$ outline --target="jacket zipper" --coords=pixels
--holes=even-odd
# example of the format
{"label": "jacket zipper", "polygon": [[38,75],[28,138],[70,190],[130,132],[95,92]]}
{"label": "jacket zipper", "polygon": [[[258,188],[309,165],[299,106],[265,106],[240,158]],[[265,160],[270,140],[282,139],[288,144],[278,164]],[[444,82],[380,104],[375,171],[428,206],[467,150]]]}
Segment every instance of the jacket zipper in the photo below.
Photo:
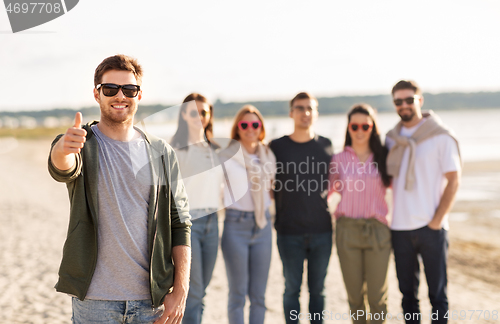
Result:
{"label": "jacket zipper", "polygon": [[[156,228],[156,224],[155,223],[155,227],[153,239],[153,243],[151,255],[150,260],[150,279],[149,277],[150,283],[150,293],[151,297],[152,309],[156,308],[155,307],[154,304],[153,289],[152,284],[153,282],[152,273],[153,257],[155,244],[156,236],[156,232],[157,232]],[[156,214],[156,211],[155,212]]]}
{"label": "jacket zipper", "polygon": [[[161,189],[162,174],[160,171],[159,180],[160,182],[158,183],[157,192],[155,196],[155,210],[153,216],[153,220],[154,232],[151,251],[150,262],[150,268],[149,270],[150,274],[149,278],[150,282],[150,290],[152,306],[153,310],[155,307],[154,303],[155,305],[153,294],[153,285],[152,287],[153,279],[153,258],[157,233],[157,220],[158,202]],[[163,157],[162,155],[162,159],[163,161]]]}
{"label": "jacket zipper", "polygon": [[[91,284],[92,279],[94,275],[96,267],[98,255],[98,215],[94,215],[93,220],[95,219],[94,226],[94,233],[95,251],[93,261],[92,269],[93,269],[90,275],[87,280],[86,290],[85,291],[84,296],[86,297],[87,294]],[[87,138],[87,140],[91,138],[93,133],[92,132],[90,127],[85,127],[88,125],[85,125],[84,128],[87,132],[86,140]],[[88,180],[87,175],[88,177],[88,172],[86,172],[86,171],[85,163],[82,171],[84,179],[84,183],[89,183]],[[83,160],[83,156],[84,152],[82,149],[82,162]],[[96,204],[97,202],[92,201],[93,204]],[[85,191],[87,194],[86,190]],[[92,215],[92,210],[91,213]]]}

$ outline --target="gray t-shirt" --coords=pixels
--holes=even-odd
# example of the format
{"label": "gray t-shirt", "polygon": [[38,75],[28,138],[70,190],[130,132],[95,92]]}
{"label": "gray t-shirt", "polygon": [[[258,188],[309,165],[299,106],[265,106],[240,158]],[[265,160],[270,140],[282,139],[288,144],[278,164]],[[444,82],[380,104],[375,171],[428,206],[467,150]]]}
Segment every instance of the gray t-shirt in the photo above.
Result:
{"label": "gray t-shirt", "polygon": [[147,237],[149,199],[150,195],[151,175],[144,139],[140,137],[129,142],[116,141],[105,136],[95,124],[92,129],[99,145],[98,206],[99,210],[98,229],[98,252],[96,268],[86,298],[102,300],[137,300],[150,299],[148,242]]}

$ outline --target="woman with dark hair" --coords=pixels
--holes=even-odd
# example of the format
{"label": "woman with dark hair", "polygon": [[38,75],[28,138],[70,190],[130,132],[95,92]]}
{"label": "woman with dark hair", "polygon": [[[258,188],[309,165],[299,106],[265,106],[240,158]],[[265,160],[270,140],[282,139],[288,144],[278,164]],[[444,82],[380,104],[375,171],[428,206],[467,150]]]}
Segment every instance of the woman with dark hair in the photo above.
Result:
{"label": "woman with dark hair", "polygon": [[[336,193],[341,195],[340,201],[334,213],[336,220],[336,245],[351,312],[355,313],[362,311],[368,315],[357,319],[354,323],[366,323],[369,317],[369,323],[384,323],[387,312],[387,275],[389,258],[391,251],[391,235],[387,220],[388,208],[385,198],[386,188],[390,186],[391,179],[386,170],[386,163],[387,149],[382,145],[373,108],[366,104],[360,104],[352,107],[348,114],[348,123],[344,148],[342,152],[333,156],[330,166],[330,186],[329,195]],[[365,300],[368,301],[369,311],[366,310]]]}
{"label": "woman with dark hair", "polygon": [[[199,135],[200,132],[207,143],[212,143],[210,141],[213,137],[213,105],[208,102],[207,98],[200,94],[196,93],[191,93],[185,98],[181,107],[178,119],[178,128],[171,141],[171,144],[173,148],[187,149],[188,145],[188,141],[192,138],[195,142],[201,139]],[[188,111],[189,103],[194,102],[197,104],[198,115],[195,114],[193,108]],[[191,108],[195,107],[191,105]]]}
{"label": "woman with dark hair", "polygon": [[244,324],[244,307],[247,295],[250,301],[249,324],[263,324],[266,310],[265,301],[265,294],[271,259],[272,241],[272,225],[268,209],[271,203],[270,191],[276,168],[275,156],[269,148],[263,142],[265,135],[264,121],[260,112],[254,106],[246,105],[237,113],[232,127],[231,136],[233,141],[225,152],[236,152],[240,147],[244,157],[239,160],[235,159],[229,160],[222,153],[228,174],[246,173],[248,178],[247,187],[243,196],[232,204],[232,197],[226,189],[224,197],[226,206],[230,206],[225,210],[224,229],[221,242],[221,246],[225,262],[229,286],[228,313],[229,324]]}
{"label": "woman with dark hair", "polygon": [[211,279],[217,256],[219,237],[217,213],[222,200],[222,193],[223,173],[218,167],[217,145],[212,142],[213,107],[204,96],[193,92],[185,98],[180,110],[177,130],[171,141],[177,156],[185,188],[188,195],[190,210],[190,214],[192,218],[191,237],[191,245],[192,257],[190,277],[190,285],[183,322],[185,324],[200,324],[202,319],[205,291]]}

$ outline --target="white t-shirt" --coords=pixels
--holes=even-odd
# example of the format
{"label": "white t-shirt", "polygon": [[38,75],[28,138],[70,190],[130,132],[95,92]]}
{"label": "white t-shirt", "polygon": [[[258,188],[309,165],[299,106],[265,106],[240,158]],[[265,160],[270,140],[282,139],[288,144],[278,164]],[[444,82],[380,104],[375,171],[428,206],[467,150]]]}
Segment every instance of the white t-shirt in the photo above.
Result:
{"label": "white t-shirt", "polygon": [[[240,192],[244,191],[240,198],[233,202],[227,188],[225,186],[224,200],[224,204],[227,208],[234,209],[242,211],[254,211],[255,209],[250,190],[251,184],[248,179],[248,183],[238,183],[232,182],[231,186],[242,186],[239,188],[232,188],[236,192]],[[240,174],[246,171],[245,167],[240,163],[232,159],[225,162],[226,169],[229,174]],[[264,194],[264,205],[266,209],[271,205],[271,201],[269,192]],[[248,154],[254,162],[253,163],[258,164],[258,156],[255,154]]]}
{"label": "white t-shirt", "polygon": [[[431,221],[438,206],[447,183],[444,174],[450,172],[461,170],[461,163],[457,145],[454,139],[448,135],[444,134],[432,137],[420,143],[416,146],[415,165],[415,182],[412,190],[405,190],[405,181],[409,158],[409,147],[405,150],[401,164],[399,176],[394,178],[392,183],[394,196],[393,203],[394,207],[393,214],[393,219],[391,225],[391,230],[412,230],[424,227]],[[415,126],[410,128],[402,127],[400,135],[408,137],[411,137],[424,121]],[[396,143],[390,138],[386,136],[386,144],[389,149]],[[449,230],[448,215],[445,215],[443,222],[443,228]]]}
{"label": "white t-shirt", "polygon": [[219,209],[221,201],[222,187],[224,179],[223,171],[216,152],[210,148],[208,144],[203,142],[196,145],[190,145],[187,149],[181,150],[177,149],[176,153],[179,163],[185,189],[188,196],[190,209],[192,210],[201,209]]}

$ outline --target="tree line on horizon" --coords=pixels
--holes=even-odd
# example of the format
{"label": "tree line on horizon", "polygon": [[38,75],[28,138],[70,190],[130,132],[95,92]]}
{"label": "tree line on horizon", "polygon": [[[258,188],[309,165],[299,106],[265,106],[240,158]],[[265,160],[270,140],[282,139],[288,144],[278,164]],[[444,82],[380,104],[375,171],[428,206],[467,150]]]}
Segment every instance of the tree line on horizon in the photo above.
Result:
{"label": "tree line on horizon", "polygon": [[[500,108],[500,91],[498,92],[480,92],[470,93],[454,92],[434,94],[430,93],[424,93],[424,110],[432,109],[437,111],[442,110],[477,109]],[[340,114],[345,113],[355,104],[363,102],[369,104],[380,112],[387,111],[393,111],[394,107],[392,103],[392,99],[390,95],[371,95],[369,96],[348,96],[326,97],[318,98],[320,114]],[[251,104],[258,108],[264,116],[284,116],[288,115],[289,107],[289,101],[265,101],[231,102],[227,103],[217,100],[214,104],[214,118],[232,118],[240,108],[246,104]],[[32,111],[21,111],[17,112],[9,111],[0,111],[0,117],[11,117],[15,118],[23,116],[28,116],[37,119],[42,119],[46,117],[54,117],[58,118],[65,117],[73,118],[76,111],[81,111],[84,116],[99,116],[99,106],[93,107],[86,107],[79,109],[59,109]],[[158,105],[140,105],[136,120],[140,120],[155,113],[171,107],[172,105],[156,104]]]}

